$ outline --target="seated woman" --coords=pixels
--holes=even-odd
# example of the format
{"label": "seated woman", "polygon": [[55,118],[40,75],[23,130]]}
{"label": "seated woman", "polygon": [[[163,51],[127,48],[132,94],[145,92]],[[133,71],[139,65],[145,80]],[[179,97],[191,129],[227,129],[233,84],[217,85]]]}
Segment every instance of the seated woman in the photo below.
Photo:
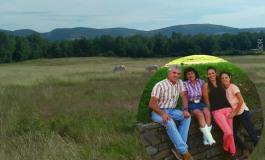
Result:
{"label": "seated woman", "polygon": [[193,114],[197,119],[199,124],[200,129],[203,134],[203,144],[206,145],[211,145],[216,143],[212,136],[211,131],[212,127],[211,122],[211,115],[209,109],[202,101],[202,88],[205,80],[199,79],[199,76],[198,71],[191,67],[189,67],[184,70],[184,85],[186,89],[189,103],[188,108],[189,112]]}
{"label": "seated woman", "polygon": [[250,118],[249,108],[246,105],[238,87],[234,84],[231,83],[232,74],[229,72],[224,71],[220,73],[221,82],[224,87],[226,90],[226,94],[227,98],[233,109],[233,112],[230,113],[230,117],[233,118],[233,126],[234,138],[235,142],[243,152],[239,159],[242,160],[249,157],[249,151],[247,148],[247,146],[241,139],[237,134],[240,124],[242,124],[246,130],[248,134],[254,143],[255,147],[258,142],[258,137],[252,126]]}
{"label": "seated woman", "polygon": [[205,104],[209,107],[213,116],[213,118],[216,123],[222,131],[223,133],[223,148],[227,153],[230,159],[236,159],[236,151],[233,133],[233,119],[229,116],[232,111],[231,105],[230,104],[227,99],[225,89],[222,87],[221,82],[218,76],[217,77],[216,69],[213,67],[208,67],[207,70],[207,74],[208,82],[204,84],[203,89],[203,96]]}

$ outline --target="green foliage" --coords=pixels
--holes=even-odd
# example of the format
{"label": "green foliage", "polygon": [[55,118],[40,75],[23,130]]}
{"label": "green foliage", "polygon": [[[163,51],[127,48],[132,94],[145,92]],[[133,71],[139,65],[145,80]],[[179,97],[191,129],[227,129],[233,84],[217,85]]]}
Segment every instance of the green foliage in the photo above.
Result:
{"label": "green foliage", "polygon": [[206,35],[201,33],[194,35],[189,35],[173,32],[171,36],[166,36],[159,33],[152,36],[136,35],[121,37],[122,36],[115,37],[108,35],[99,36],[94,38],[83,38],[71,40],[58,41],[50,42],[42,38],[40,34],[34,33],[26,37],[18,36],[9,36],[1,32],[0,35],[0,63],[6,63],[42,58],[82,57],[101,56],[112,57],[116,56],[123,57],[165,57],[173,56],[175,57],[202,54],[221,56],[228,55],[255,55],[264,54],[256,50],[259,48],[257,41],[259,39],[265,39],[265,33],[261,32],[257,33],[251,33],[245,32],[234,35],[230,34],[214,35]]}
{"label": "green foliage", "polygon": [[[185,61],[183,66],[181,66],[183,72],[187,67],[193,66],[191,67],[193,67],[197,70],[200,76],[200,78],[207,82],[206,73],[207,68],[208,66],[212,66],[216,68],[218,73],[219,72],[225,70],[229,71],[232,73],[233,77],[233,83],[237,85],[240,89],[245,101],[251,109],[252,108],[257,108],[261,107],[261,103],[255,86],[251,80],[249,79],[245,73],[233,64],[229,62],[226,62],[223,60],[221,58],[219,62],[211,63],[207,62],[206,64],[193,64],[196,63],[202,63],[199,61],[197,61],[197,58],[191,58],[194,60],[190,61]],[[167,67],[164,67],[157,71],[147,84],[141,96],[138,108],[138,113],[137,118],[139,123],[140,122],[146,123],[151,121],[150,114],[149,116],[150,110],[148,106],[151,94],[152,89],[156,83],[166,78],[167,76]],[[177,108],[181,109],[181,98],[179,98],[177,106]],[[183,61],[181,57],[180,60],[175,60],[174,62],[178,63]],[[174,64],[170,62],[166,65]],[[182,81],[183,79],[183,74],[181,77]],[[184,57],[185,60],[189,57]],[[193,56],[188,56],[191,57],[195,57]]]}

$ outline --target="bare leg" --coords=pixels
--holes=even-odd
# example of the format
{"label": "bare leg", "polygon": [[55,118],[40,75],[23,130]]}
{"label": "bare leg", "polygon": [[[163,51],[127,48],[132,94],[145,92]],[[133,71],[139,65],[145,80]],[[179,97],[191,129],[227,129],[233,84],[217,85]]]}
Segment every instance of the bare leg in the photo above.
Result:
{"label": "bare leg", "polygon": [[205,119],[204,114],[201,110],[197,109],[192,111],[193,115],[197,118],[199,125],[201,128],[205,127],[206,123]]}
{"label": "bare leg", "polygon": [[203,112],[206,123],[208,126],[211,126],[211,114],[209,108],[205,108],[201,111]]}

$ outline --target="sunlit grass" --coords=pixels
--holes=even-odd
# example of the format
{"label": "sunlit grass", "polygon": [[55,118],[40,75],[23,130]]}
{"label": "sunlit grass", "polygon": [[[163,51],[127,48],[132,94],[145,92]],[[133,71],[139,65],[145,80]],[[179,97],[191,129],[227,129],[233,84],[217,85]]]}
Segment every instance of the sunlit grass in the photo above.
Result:
{"label": "sunlit grass", "polygon": [[165,65],[165,66],[169,66],[173,64],[184,65],[202,64],[213,63],[223,62],[227,62],[227,61],[221,58],[213,56],[205,55],[191,55],[193,56],[188,56],[180,58],[174,59],[176,60],[173,60]]}

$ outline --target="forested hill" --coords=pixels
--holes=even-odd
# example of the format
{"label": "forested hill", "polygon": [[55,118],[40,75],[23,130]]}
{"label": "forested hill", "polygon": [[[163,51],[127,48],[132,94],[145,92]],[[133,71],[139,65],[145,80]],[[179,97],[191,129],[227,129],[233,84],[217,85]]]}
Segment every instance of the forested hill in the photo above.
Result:
{"label": "forested hill", "polygon": [[[88,38],[94,38],[98,36],[106,35],[115,36],[113,37],[122,36],[143,35],[152,36],[158,33],[167,36],[171,36],[173,32],[185,34],[189,34],[194,35],[198,33],[203,33],[207,35],[214,34],[221,34],[225,33],[236,34],[240,32],[258,32],[265,31],[265,27],[263,28],[235,28],[226,26],[210,24],[189,24],[185,25],[179,25],[153,30],[148,31],[132,29],[124,28],[107,28],[103,29],[89,28],[82,27],[72,28],[61,28],[55,29],[49,32],[44,33],[40,33],[42,38],[51,41],[56,41],[67,40],[80,39],[81,37]],[[0,29],[0,32],[3,32],[9,35],[22,36],[27,36],[31,34],[36,31],[26,29],[13,31],[3,30]]]}

